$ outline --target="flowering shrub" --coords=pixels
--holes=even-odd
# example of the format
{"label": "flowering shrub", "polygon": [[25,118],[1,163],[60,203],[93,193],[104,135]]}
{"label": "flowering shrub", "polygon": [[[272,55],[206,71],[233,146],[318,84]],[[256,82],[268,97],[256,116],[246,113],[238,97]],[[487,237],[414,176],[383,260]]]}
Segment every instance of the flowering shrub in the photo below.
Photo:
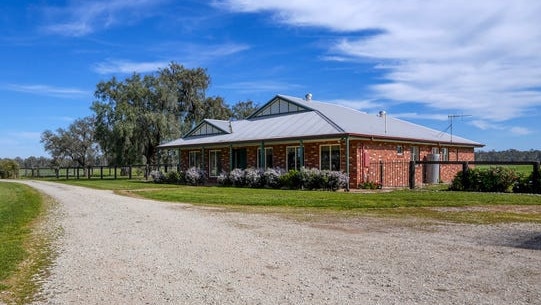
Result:
{"label": "flowering shrub", "polygon": [[338,171],[326,171],[325,173],[327,177],[327,183],[325,188],[329,190],[335,191],[341,188],[347,188],[349,183],[349,179],[348,175],[342,172]]}
{"label": "flowering shrub", "polygon": [[219,184],[225,186],[230,186],[233,184],[231,178],[230,180],[230,176],[227,172],[223,171],[222,171],[217,178],[218,185]]}
{"label": "flowering shrub", "polygon": [[152,177],[154,183],[165,183],[166,181],[166,177],[161,171],[155,170],[150,172],[150,176]]}
{"label": "flowering shrub", "polygon": [[271,188],[279,188],[281,187],[280,180],[280,176],[284,174],[284,171],[278,168],[274,169],[275,168],[269,168],[263,173],[264,185]]}
{"label": "flowering shrub", "polygon": [[229,175],[229,179],[234,186],[244,186],[244,171],[241,169],[240,169],[237,168],[232,170]]}
{"label": "flowering shrub", "polygon": [[185,179],[187,184],[192,185],[203,185],[206,181],[206,173],[202,170],[195,167],[192,167],[185,172]]}
{"label": "flowering shrub", "polygon": [[244,171],[244,179],[246,186],[248,186],[254,188],[262,187],[264,184],[263,176],[263,172],[261,169],[249,168],[245,170]]}

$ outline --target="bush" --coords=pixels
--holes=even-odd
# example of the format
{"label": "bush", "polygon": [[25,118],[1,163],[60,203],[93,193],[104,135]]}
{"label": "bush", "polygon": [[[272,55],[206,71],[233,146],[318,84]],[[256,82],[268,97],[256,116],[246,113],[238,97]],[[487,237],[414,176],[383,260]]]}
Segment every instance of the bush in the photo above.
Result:
{"label": "bush", "polygon": [[264,186],[263,171],[260,169],[253,168],[249,168],[244,170],[244,179],[246,186],[248,186],[254,188],[258,188]]}
{"label": "bush", "polygon": [[192,167],[185,172],[185,178],[186,184],[193,185],[202,185],[206,183],[207,177],[205,171],[195,167]]}
{"label": "bush", "polygon": [[263,173],[264,185],[271,188],[279,188],[281,187],[280,178],[284,173],[284,171],[278,168],[274,169],[273,168],[269,168]]}
{"label": "bush", "polygon": [[462,191],[493,192],[511,192],[516,184],[519,180],[519,175],[512,169],[504,167],[493,167],[486,169],[480,168],[470,169],[464,174],[461,170],[454,178],[450,187],[451,190]]}
{"label": "bush", "polygon": [[329,190],[335,191],[342,188],[347,188],[349,183],[349,178],[347,174],[339,171],[327,171],[324,173],[328,176],[327,181],[326,189]]}
{"label": "bush", "polygon": [[228,173],[224,171],[222,171],[217,178],[217,183],[223,186],[229,186],[233,185],[233,184]]}
{"label": "bush", "polygon": [[302,177],[300,172],[296,170],[289,170],[288,172],[279,177],[280,184],[281,186],[286,187],[290,189],[298,189],[302,188]]}
{"label": "bush", "polygon": [[229,175],[229,180],[231,181],[232,185],[241,187],[245,185],[244,172],[242,169],[239,169],[237,168],[232,170]]}
{"label": "bush", "polygon": [[165,183],[167,179],[166,180],[166,176],[160,171],[156,170],[150,172],[150,175],[153,180],[154,183],[159,183],[157,184],[164,183]]}
{"label": "bush", "polygon": [[382,187],[382,186],[379,182],[375,182],[369,181],[367,182],[362,183],[357,186],[361,189],[372,189],[370,190],[381,189]]}
{"label": "bush", "polygon": [[180,173],[176,171],[169,171],[165,176],[165,181],[166,183],[175,184],[180,184],[181,182]]}
{"label": "bush", "polygon": [[20,165],[15,160],[7,159],[0,159],[0,178],[3,179],[18,178]]}

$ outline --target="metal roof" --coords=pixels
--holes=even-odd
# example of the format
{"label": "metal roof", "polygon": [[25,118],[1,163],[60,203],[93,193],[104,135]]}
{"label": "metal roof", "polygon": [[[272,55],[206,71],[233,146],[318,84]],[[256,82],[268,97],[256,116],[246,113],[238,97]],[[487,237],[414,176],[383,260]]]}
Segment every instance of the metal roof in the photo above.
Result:
{"label": "metal roof", "polygon": [[251,116],[245,120],[232,121],[214,120],[206,119],[205,122],[225,131],[223,134],[219,134],[184,137],[158,146],[161,148],[221,144],[231,144],[255,141],[269,141],[291,139],[318,138],[325,138],[349,135],[354,136],[395,141],[424,142],[481,147],[483,144],[460,137],[387,116],[381,117],[361,112],[354,109],[339,105],[304,99],[283,95],[277,95],[267,103],[258,109],[254,114],[260,113],[266,106],[279,99],[299,106],[307,110],[294,112],[263,116]]}

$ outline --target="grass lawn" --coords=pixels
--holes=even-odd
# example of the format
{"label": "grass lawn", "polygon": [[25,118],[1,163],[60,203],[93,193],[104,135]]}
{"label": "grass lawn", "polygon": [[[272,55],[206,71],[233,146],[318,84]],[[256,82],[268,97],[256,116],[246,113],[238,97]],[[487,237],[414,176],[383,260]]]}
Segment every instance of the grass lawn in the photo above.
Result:
{"label": "grass lawn", "polygon": [[177,202],[224,207],[234,210],[244,210],[296,214],[302,213],[343,215],[341,216],[369,215],[399,217],[418,217],[439,220],[473,223],[520,222],[534,222],[541,223],[541,196],[522,194],[453,192],[440,189],[402,190],[369,193],[284,190],[240,188],[212,186],[179,186],[132,180],[86,180],[63,180],[59,182],[95,188],[114,190],[119,193],[170,202]]}
{"label": "grass lawn", "polygon": [[43,252],[45,245],[34,233],[33,228],[44,209],[44,199],[38,192],[31,188],[21,184],[0,182],[0,189],[0,293],[0,301],[17,304],[26,302],[35,292],[36,284],[32,281],[32,277],[45,264],[47,253]]}

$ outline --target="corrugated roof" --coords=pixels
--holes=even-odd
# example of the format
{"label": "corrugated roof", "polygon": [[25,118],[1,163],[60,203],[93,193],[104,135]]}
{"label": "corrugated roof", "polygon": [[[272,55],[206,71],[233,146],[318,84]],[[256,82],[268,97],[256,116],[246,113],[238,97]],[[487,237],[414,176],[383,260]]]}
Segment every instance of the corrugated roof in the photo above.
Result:
{"label": "corrugated roof", "polygon": [[364,113],[344,106],[314,101],[307,101],[300,98],[283,95],[278,95],[261,107],[258,111],[277,99],[288,101],[302,106],[310,111],[281,114],[258,117],[251,117],[245,120],[234,121],[212,120],[207,119],[205,121],[229,133],[216,135],[186,137],[161,145],[161,148],[192,145],[231,144],[242,142],[299,138],[309,138],[330,136],[349,135],[394,140],[399,140],[416,142],[449,143],[470,146],[484,146],[477,142],[453,135],[451,140],[450,134],[387,116],[381,117]]}

